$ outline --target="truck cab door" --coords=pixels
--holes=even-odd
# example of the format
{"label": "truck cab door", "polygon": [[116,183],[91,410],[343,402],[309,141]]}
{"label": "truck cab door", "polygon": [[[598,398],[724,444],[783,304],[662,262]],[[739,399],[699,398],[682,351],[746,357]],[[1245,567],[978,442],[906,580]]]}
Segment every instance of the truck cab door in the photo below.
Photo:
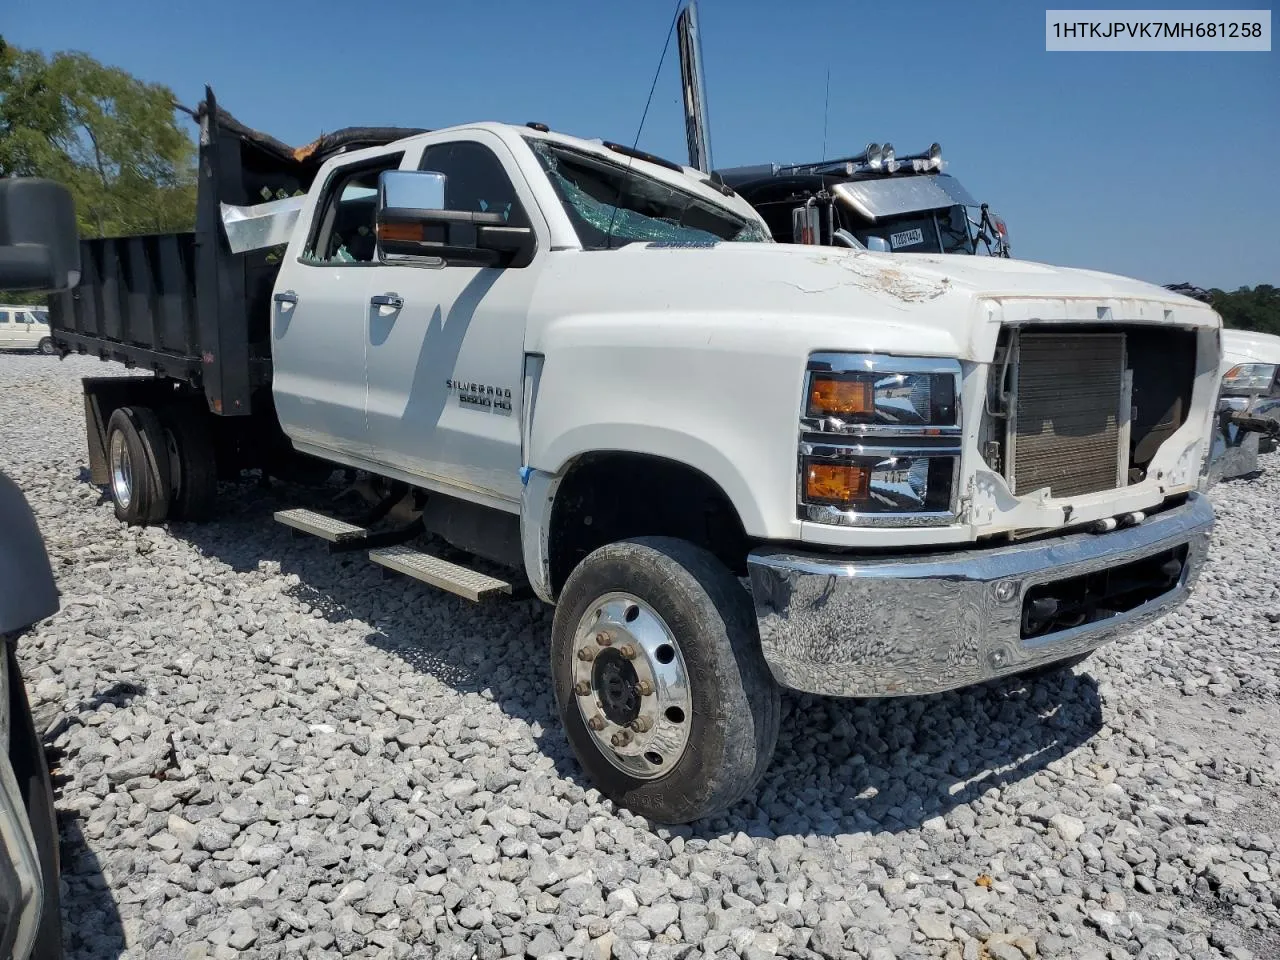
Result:
{"label": "truck cab door", "polygon": [[[449,262],[425,256],[414,262],[385,263],[376,270],[378,303],[371,315],[367,341],[369,431],[375,457],[426,488],[456,493],[490,506],[517,512],[520,494],[522,392],[525,322],[542,261],[537,251],[528,266],[487,267]],[[468,131],[463,139],[428,140],[414,167],[444,173],[446,210],[502,213],[511,226],[532,226],[541,252],[549,247],[549,230],[507,144],[488,131]]]}
{"label": "truck cab door", "polygon": [[277,417],[298,450],[358,466],[369,457],[370,449],[365,412],[366,387],[365,346],[370,309],[368,288],[376,269],[375,217],[378,176],[384,171],[398,168],[405,153],[380,150],[361,150],[329,162],[316,178],[317,201],[302,213],[276,279],[272,308],[273,391]]}

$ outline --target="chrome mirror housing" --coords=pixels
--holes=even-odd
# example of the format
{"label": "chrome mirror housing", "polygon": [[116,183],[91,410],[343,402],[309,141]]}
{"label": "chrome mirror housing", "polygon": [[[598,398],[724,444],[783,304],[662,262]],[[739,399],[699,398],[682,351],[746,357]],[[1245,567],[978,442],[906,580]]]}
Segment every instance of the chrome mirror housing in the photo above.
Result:
{"label": "chrome mirror housing", "polygon": [[379,209],[438,211],[445,209],[447,178],[445,174],[433,171],[411,171],[394,170],[383,172],[379,179]]}

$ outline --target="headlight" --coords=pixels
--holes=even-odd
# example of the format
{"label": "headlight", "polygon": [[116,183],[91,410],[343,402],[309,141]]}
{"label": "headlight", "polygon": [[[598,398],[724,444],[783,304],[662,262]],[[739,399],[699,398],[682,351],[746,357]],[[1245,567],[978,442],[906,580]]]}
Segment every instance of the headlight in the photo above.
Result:
{"label": "headlight", "polygon": [[1276,374],[1276,365],[1261,363],[1246,363],[1233,366],[1223,377],[1222,392],[1245,393],[1269,390]]}
{"label": "headlight", "polygon": [[845,354],[817,354],[811,358],[806,378],[798,468],[798,506],[801,519],[845,525],[889,525],[944,524],[953,520],[956,483],[960,459],[960,364],[953,360]]}
{"label": "headlight", "polygon": [[862,355],[816,355],[810,360],[803,418],[807,429],[819,432],[869,433],[868,426],[892,428],[958,427],[958,362],[927,359],[914,361],[903,358]]}

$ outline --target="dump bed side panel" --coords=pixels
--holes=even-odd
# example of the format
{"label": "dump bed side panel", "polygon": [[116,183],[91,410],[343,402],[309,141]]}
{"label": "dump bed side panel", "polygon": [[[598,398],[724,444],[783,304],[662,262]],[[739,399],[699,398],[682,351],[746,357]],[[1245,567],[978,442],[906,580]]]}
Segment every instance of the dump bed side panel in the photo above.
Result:
{"label": "dump bed side panel", "polygon": [[306,193],[322,163],[331,155],[351,149],[388,143],[424,130],[386,127],[344,128],[297,149],[244,125],[218,107],[209,89],[204,102],[193,114],[200,124],[196,222],[194,232],[84,241],[83,274],[79,288],[50,299],[50,323],[55,341],[63,350],[99,356],[189,383],[203,393],[211,412],[233,416],[253,414],[253,403],[270,405],[271,360],[270,333],[273,288],[283,247],[231,254],[221,222],[222,205],[247,206]]}
{"label": "dump bed side panel", "polygon": [[56,340],[67,349],[154,370],[161,375],[194,383],[200,382],[199,343],[196,322],[194,270],[195,233],[172,234],[81,241],[82,280],[77,288],[50,300],[50,322]]}

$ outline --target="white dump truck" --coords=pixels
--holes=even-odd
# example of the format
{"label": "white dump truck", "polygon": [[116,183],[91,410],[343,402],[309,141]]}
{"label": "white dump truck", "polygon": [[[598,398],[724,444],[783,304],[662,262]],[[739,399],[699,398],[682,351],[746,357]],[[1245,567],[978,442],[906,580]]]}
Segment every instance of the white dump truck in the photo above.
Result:
{"label": "white dump truck", "polygon": [[568,740],[591,779],[610,797],[661,822],[707,817],[751,793],[776,747],[782,688],[843,697],[917,696],[1070,661],[1177,606],[1189,593],[1207,549],[1213,511],[1199,492],[1219,380],[1219,318],[1209,307],[1156,286],[1110,275],[996,258],[896,255],[774,243],[755,209],[707,174],[617,145],[556,134],[542,125],[474,124],[430,132],[348,129],[296,150],[234,122],[209,98],[201,109],[199,216],[195,233],[85,242],[81,287],[55,301],[51,320],[58,349],[131,363],[152,376],[85,380],[92,477],[110,488],[120,520],[136,524],[212,515],[218,473],[343,467],[380,492],[362,518],[283,508],[277,519],[398,572],[477,600],[526,588],[556,608],[550,647],[551,680]]}

